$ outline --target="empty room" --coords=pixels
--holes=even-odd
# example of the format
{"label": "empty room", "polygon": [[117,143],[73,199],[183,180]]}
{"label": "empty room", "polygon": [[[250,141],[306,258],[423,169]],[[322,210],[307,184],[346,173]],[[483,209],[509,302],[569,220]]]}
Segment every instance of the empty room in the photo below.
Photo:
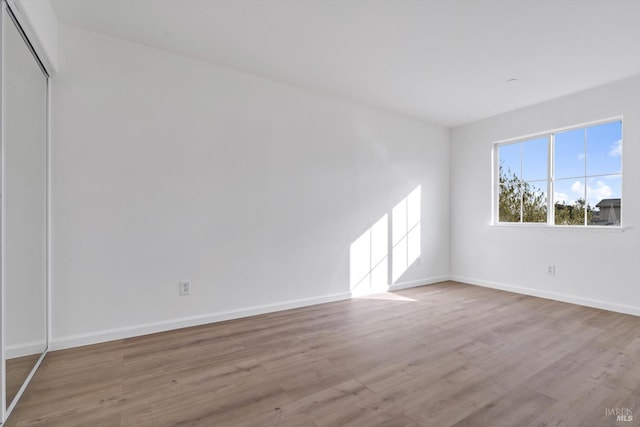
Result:
{"label": "empty room", "polygon": [[1,0],[0,110],[0,425],[12,426],[432,427],[640,426],[640,0]]}

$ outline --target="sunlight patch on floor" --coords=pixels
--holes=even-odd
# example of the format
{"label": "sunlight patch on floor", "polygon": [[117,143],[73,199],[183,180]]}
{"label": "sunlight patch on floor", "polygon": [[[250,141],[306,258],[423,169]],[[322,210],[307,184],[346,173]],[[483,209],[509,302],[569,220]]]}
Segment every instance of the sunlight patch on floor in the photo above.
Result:
{"label": "sunlight patch on floor", "polygon": [[393,293],[387,292],[377,294],[369,295],[365,295],[356,297],[354,298],[361,299],[381,300],[396,301],[415,302],[418,300],[411,298],[407,297]]}

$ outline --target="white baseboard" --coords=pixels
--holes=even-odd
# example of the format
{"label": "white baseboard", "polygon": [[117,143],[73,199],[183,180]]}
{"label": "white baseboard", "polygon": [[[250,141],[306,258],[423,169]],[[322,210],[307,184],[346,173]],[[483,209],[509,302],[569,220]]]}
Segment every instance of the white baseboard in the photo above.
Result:
{"label": "white baseboard", "polygon": [[46,341],[35,341],[33,342],[23,343],[17,344],[7,345],[5,351],[5,355],[6,359],[10,359],[14,358],[39,354],[43,353],[46,347]]}
{"label": "white baseboard", "polygon": [[438,283],[445,281],[451,280],[451,277],[448,275],[443,275],[430,278],[409,281],[397,282],[394,284],[390,285],[389,290],[392,291],[416,287]]}
{"label": "white baseboard", "polygon": [[[221,312],[188,317],[164,321],[69,336],[57,338],[53,338],[49,344],[50,351],[70,348],[149,334],[234,319],[319,304],[349,299],[354,297],[348,292],[288,301]],[[509,285],[468,277],[443,275],[429,278],[395,283],[380,291],[393,291],[438,283],[449,280],[522,294],[560,301],[633,315],[640,316],[640,307],[637,307],[580,297],[559,293]],[[12,350],[12,354],[22,355],[31,354],[26,347]]]}
{"label": "white baseboard", "polygon": [[301,299],[234,310],[187,317],[145,324],[69,336],[52,339],[49,345],[49,351],[58,350],[93,344],[178,329],[251,316],[336,301],[348,299],[352,296],[348,293],[337,293],[324,296]]}
{"label": "white baseboard", "polygon": [[[122,339],[194,326],[274,312],[313,305],[349,299],[353,297],[352,293],[346,292],[308,298],[227,311],[188,317],[126,327],[56,338],[52,339],[49,344],[49,351],[58,350]],[[449,280],[449,275],[397,283],[389,286],[387,290],[396,290],[426,285]]]}
{"label": "white baseboard", "polygon": [[438,283],[444,281],[449,280],[450,276],[438,276],[409,281],[397,282],[393,284],[382,285],[372,289],[367,288],[363,289],[352,290],[350,294],[351,298],[363,297],[386,292],[392,292],[398,290],[416,287]]}
{"label": "white baseboard", "polygon": [[640,316],[640,307],[621,304],[587,298],[566,294],[523,287],[515,286],[489,281],[467,277],[453,275],[449,279],[454,281],[517,293],[565,302],[585,306],[632,315]]}

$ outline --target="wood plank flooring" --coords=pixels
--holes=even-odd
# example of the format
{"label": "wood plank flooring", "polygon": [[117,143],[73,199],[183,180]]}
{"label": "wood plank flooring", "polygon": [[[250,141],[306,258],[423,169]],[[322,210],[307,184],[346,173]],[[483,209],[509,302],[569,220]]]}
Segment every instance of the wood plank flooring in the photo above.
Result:
{"label": "wood plank flooring", "polygon": [[[5,426],[278,426],[286,427],[381,426],[492,426],[640,426],[640,318],[611,312],[452,282],[444,283],[375,296],[343,301],[50,353]],[[606,409],[621,408],[632,411],[633,421],[617,421]]]}
{"label": "wood plank flooring", "polygon": [[41,356],[41,354],[36,354],[8,359],[6,361],[6,394],[7,406],[12,402],[26,379]]}

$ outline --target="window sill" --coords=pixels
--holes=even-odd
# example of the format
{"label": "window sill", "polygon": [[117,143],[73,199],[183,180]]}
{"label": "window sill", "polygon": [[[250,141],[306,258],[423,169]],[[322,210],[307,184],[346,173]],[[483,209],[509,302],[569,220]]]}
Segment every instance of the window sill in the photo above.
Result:
{"label": "window sill", "polygon": [[582,226],[578,225],[574,226],[568,225],[554,225],[535,223],[491,223],[488,227],[494,228],[517,229],[545,229],[560,230],[575,231],[592,230],[598,232],[623,232],[633,228],[629,226]]}

